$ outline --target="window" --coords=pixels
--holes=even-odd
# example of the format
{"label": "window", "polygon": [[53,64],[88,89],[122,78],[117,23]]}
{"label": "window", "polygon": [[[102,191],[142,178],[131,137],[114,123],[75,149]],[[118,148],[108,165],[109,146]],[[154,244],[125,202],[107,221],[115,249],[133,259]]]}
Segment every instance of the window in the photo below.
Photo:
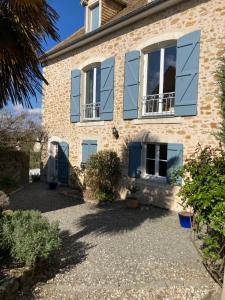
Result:
{"label": "window", "polygon": [[85,74],[86,76],[86,81],[85,79],[86,87],[85,93],[84,114],[84,119],[88,120],[93,119],[99,119],[100,117],[100,94],[101,76],[101,72],[100,65],[95,67],[94,67],[87,70]]}
{"label": "window", "polygon": [[87,162],[91,155],[96,153],[97,151],[97,140],[83,140],[82,143],[82,164],[85,164]]}
{"label": "window", "polygon": [[170,47],[161,48],[150,52],[144,55],[144,86],[142,108],[142,112],[143,116],[155,115],[164,114],[169,115],[174,114],[175,92],[176,70],[176,46],[168,46]]}
{"label": "window", "polygon": [[147,177],[149,176],[166,177],[167,175],[167,144],[146,144],[145,147],[145,158],[144,156],[145,164],[144,166],[145,170],[145,174]]}
{"label": "window", "polygon": [[99,26],[100,15],[99,14],[99,3],[98,3],[93,6],[89,7],[89,31],[92,31],[98,28]]}

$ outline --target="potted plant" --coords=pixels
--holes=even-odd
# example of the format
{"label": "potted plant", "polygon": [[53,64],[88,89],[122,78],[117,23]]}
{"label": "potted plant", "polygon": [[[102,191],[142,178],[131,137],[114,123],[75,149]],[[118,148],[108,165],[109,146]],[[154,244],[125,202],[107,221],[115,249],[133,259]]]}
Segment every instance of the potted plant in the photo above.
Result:
{"label": "potted plant", "polygon": [[126,198],[126,205],[128,208],[132,208],[134,209],[138,208],[140,204],[139,200],[136,195],[136,194],[139,190],[139,188],[135,183],[131,183],[127,186],[128,194]]}
{"label": "potted plant", "polygon": [[193,215],[194,217],[193,211],[192,213],[190,206],[189,208],[185,200],[183,200],[182,203],[179,203],[180,207],[181,205],[183,209],[179,212],[178,213],[179,220],[180,226],[187,229],[192,227],[193,225]]}
{"label": "potted plant", "polygon": [[58,186],[57,177],[56,175],[51,175],[51,180],[49,182],[49,189],[51,190],[55,190],[57,187]]}

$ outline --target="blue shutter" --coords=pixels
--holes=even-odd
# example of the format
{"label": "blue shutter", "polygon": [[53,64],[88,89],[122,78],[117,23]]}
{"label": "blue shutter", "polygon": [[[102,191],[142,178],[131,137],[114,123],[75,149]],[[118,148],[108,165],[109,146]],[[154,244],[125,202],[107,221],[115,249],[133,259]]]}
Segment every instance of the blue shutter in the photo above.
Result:
{"label": "blue shutter", "polygon": [[91,9],[91,30],[94,30],[98,28],[99,26],[99,5],[96,5],[95,7]]}
{"label": "blue shutter", "polygon": [[134,178],[138,178],[140,175],[139,171],[141,164],[141,154],[142,146],[140,142],[133,142],[129,144],[129,161],[128,172],[128,176]]}
{"label": "blue shutter", "polygon": [[[171,183],[171,178],[173,171],[179,169],[183,164],[183,145],[181,144],[168,144],[167,153],[167,182],[170,183]],[[181,184],[182,181],[180,177],[178,178],[177,179],[177,183],[180,184]]]}
{"label": "blue shutter", "polygon": [[176,75],[176,87],[175,110],[175,116],[192,116],[197,114],[198,83],[199,71],[199,65],[200,43],[200,31],[195,31],[184,36],[179,39],[177,43],[177,52]]}
{"label": "blue shutter", "polygon": [[74,123],[79,122],[80,120],[80,87],[81,71],[79,70],[73,70],[71,73],[71,112],[71,122]]}
{"label": "blue shutter", "polygon": [[84,140],[82,143],[82,162],[85,163],[87,162],[91,155],[96,153],[97,151],[97,141],[95,140]]}
{"label": "blue shutter", "polygon": [[127,53],[125,56],[125,65],[124,86],[124,92],[123,111],[123,115],[124,119],[134,119],[138,117],[138,108],[139,88],[140,82],[139,78],[140,56],[140,52],[138,51],[134,51]]}
{"label": "blue shutter", "polygon": [[109,58],[101,63],[101,81],[100,102],[101,100],[100,107],[100,119],[103,120],[112,120],[113,118],[114,95],[114,70],[115,58]]}
{"label": "blue shutter", "polygon": [[68,160],[69,150],[69,145],[66,143],[63,142],[58,144],[58,181],[62,184],[68,184],[69,162]]}

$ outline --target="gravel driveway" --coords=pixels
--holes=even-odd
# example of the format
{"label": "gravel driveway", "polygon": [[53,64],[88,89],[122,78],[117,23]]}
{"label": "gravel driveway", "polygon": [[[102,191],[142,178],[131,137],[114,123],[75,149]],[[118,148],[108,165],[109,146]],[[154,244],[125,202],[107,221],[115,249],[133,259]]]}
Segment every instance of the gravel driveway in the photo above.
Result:
{"label": "gravel driveway", "polygon": [[35,299],[77,299],[81,300],[88,299],[92,300],[113,299],[136,299],[140,300],[151,299],[202,299],[207,292],[214,287],[214,283],[204,268],[189,238],[189,231],[180,228],[178,224],[177,215],[162,209],[151,207],[143,207],[137,210],[130,210],[119,204],[103,208],[98,208],[94,205],[82,203],[78,197],[73,198],[64,196],[57,191],[50,191],[42,184],[33,184],[14,195],[11,200],[11,207],[24,209],[29,208],[39,208],[50,221],[59,220],[63,242],[63,248],[60,255],[60,269],[54,278],[49,279],[46,283],[39,285],[35,288]]}

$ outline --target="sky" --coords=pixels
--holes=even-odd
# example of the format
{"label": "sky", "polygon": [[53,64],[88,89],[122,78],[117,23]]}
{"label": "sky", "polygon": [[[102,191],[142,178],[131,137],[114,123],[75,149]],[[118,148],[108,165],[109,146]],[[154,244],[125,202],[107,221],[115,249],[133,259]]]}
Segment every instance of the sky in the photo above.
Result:
{"label": "sky", "polygon": [[[48,0],[48,3],[55,9],[59,16],[59,20],[57,21],[56,26],[58,28],[58,32],[60,36],[60,41],[64,40],[67,37],[73,33],[78,29],[84,25],[84,8],[80,4],[80,0]],[[32,114],[36,114],[40,113],[41,105],[41,95],[37,95],[38,101],[33,97],[31,103],[32,101],[33,110],[27,110]],[[47,41],[42,44],[45,50],[48,50],[58,43],[51,39],[47,39]],[[20,106],[12,107],[9,103],[9,109],[13,109],[16,112],[20,113],[24,109]]]}

